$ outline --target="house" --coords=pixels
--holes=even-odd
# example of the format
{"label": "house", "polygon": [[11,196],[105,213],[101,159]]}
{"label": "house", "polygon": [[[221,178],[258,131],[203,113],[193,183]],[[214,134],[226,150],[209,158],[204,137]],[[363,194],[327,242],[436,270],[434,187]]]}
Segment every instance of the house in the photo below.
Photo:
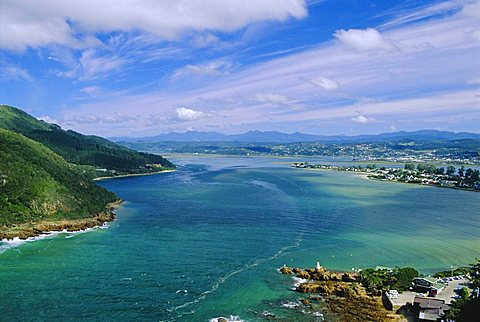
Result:
{"label": "house", "polygon": [[441,186],[446,187],[455,187],[455,186],[457,183],[457,181],[451,180],[440,180],[439,182]]}
{"label": "house", "polygon": [[431,290],[434,289],[438,292],[442,290],[444,288],[444,284],[438,283],[439,279],[429,276],[426,277],[420,277],[413,279],[413,284],[415,289],[422,292],[426,292]]}
{"label": "house", "polygon": [[411,311],[415,314],[420,321],[440,321],[446,312],[450,309],[449,305],[445,303],[445,300],[433,298],[417,296],[414,299]]}
{"label": "house", "polygon": [[291,167],[298,168],[307,168],[312,167],[307,163],[309,162],[296,162],[292,163]]}

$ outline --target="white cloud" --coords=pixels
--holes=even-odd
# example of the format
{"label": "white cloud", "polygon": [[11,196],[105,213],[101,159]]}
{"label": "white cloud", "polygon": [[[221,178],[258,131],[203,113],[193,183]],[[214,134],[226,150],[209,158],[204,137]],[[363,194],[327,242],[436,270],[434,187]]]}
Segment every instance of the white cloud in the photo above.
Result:
{"label": "white cloud", "polygon": [[55,119],[48,116],[42,116],[37,118],[39,119],[37,120],[41,120],[47,123],[54,124],[59,124],[59,121]]}
{"label": "white cloud", "polygon": [[78,78],[81,80],[89,80],[104,76],[121,69],[127,62],[125,59],[114,56],[99,56],[96,51],[92,49],[89,49],[82,52],[79,61],[73,68],[66,71],[58,72],[56,76],[67,78]]}
{"label": "white cloud", "polygon": [[133,115],[129,115],[121,113],[111,113],[113,114],[101,115],[88,114],[76,115],[75,117],[63,119],[60,123],[68,125],[89,124],[95,124],[93,125],[102,124],[118,124],[125,123],[138,120],[138,117]]}
{"label": "white cloud", "polygon": [[100,93],[101,90],[100,89],[98,86],[86,86],[80,90],[81,92],[86,94],[93,95]]}
{"label": "white cloud", "polygon": [[468,80],[467,79],[467,84],[474,85],[480,85],[480,77],[474,77],[476,78],[472,78]]}
{"label": "white cloud", "polygon": [[287,96],[279,94],[269,93],[259,93],[254,96],[254,100],[262,102],[265,102],[277,104],[285,104],[289,102],[290,100]]}
{"label": "white cloud", "polygon": [[470,3],[466,4],[463,8],[461,12],[467,16],[471,17],[480,18],[480,1],[477,0],[477,1]]}
{"label": "white cloud", "polygon": [[309,80],[312,85],[316,86],[328,91],[336,90],[340,87],[339,83],[335,80],[324,77],[316,77]]}
{"label": "white cloud", "polygon": [[362,114],[360,114],[350,119],[352,120],[352,121],[359,124],[369,124],[375,122],[375,119],[371,117],[368,117]]}
{"label": "white cloud", "polygon": [[385,50],[390,51],[395,48],[392,43],[384,38],[380,32],[373,28],[368,28],[366,29],[357,29],[341,30],[337,30],[334,35],[341,43],[351,49],[362,52],[365,51],[372,51]]}
{"label": "white cloud", "polygon": [[388,12],[381,16],[388,16],[394,11],[394,17],[390,20],[380,26],[382,28],[395,28],[409,23],[418,22],[426,18],[438,17],[450,12],[456,12],[462,9],[465,4],[471,0],[443,0],[435,4],[425,4],[427,5],[416,7],[414,11],[410,8],[406,9],[402,9],[402,5],[396,6],[393,11]]}
{"label": "white cloud", "polygon": [[0,13],[0,21],[2,21],[2,31],[0,35],[0,48],[21,51],[29,47],[39,47],[51,44],[59,44],[77,48],[85,47],[99,41],[93,35],[115,31],[141,31],[154,35],[159,39],[176,39],[186,32],[194,30],[201,31],[234,31],[258,21],[273,20],[283,21],[291,17],[299,19],[305,17],[307,13],[305,0],[207,0],[199,1],[179,0],[175,1],[133,0],[120,1],[114,0],[78,0],[74,1],[52,0],[34,1],[28,0],[2,1]]}
{"label": "white cloud", "polygon": [[181,78],[187,76],[195,75],[204,76],[220,76],[229,74],[229,69],[231,68],[232,64],[226,61],[220,60],[211,62],[201,65],[196,65],[190,64],[180,69],[176,70],[172,77],[174,79]]}
{"label": "white cloud", "polygon": [[192,42],[195,47],[202,48],[207,47],[218,44],[220,41],[218,37],[211,33],[208,33],[204,34],[200,34],[196,36],[195,37]]}
{"label": "white cloud", "polygon": [[94,50],[87,50],[82,53],[80,60],[80,62],[82,69],[82,74],[81,78],[89,79],[97,77],[99,75],[111,72],[112,71],[117,70],[125,64],[126,62],[122,59],[114,56],[110,57],[97,57]]}
{"label": "white cloud", "polygon": [[13,66],[2,66],[4,67],[0,67],[0,79],[9,80],[14,80],[12,81],[20,80],[33,81],[33,77],[30,74],[28,70],[19,67]]}
{"label": "white cloud", "polygon": [[194,121],[205,117],[207,115],[204,112],[191,109],[183,107],[176,109],[176,115],[179,121]]}
{"label": "white cloud", "polygon": [[[185,106],[194,111],[206,111],[206,106],[215,111],[215,117],[206,117],[195,126],[206,128],[216,126],[232,127],[242,125],[245,129],[251,124],[305,123],[314,120],[346,120],[353,122],[352,118],[361,122],[377,120],[372,126],[384,126],[393,121],[397,124],[412,124],[413,129],[426,120],[431,120],[433,115],[440,121],[468,114],[469,122],[480,121],[478,110],[479,103],[478,90],[473,93],[464,91],[473,89],[467,82],[479,77],[478,55],[480,43],[473,41],[467,31],[478,29],[480,21],[460,13],[453,15],[442,15],[433,19],[423,19],[417,23],[383,31],[380,38],[393,42],[400,50],[394,50],[385,55],[361,55],[339,42],[325,44],[297,53],[244,67],[238,67],[223,77],[178,91],[161,89],[138,95],[123,94],[110,101],[82,105],[77,111],[71,110],[65,113],[109,113],[115,111],[127,114],[132,112],[132,105],[140,115],[160,114],[168,116],[172,121],[169,130],[183,130],[187,124],[179,123],[175,110],[171,111],[171,106]],[[341,91],[320,90],[310,82],[320,76],[341,84]],[[78,129],[91,133],[102,131],[107,135],[123,133],[107,133],[111,129],[85,126]],[[131,124],[140,131],[149,120],[146,116]],[[301,106],[299,110],[276,108],[286,106],[293,101]],[[345,130],[340,124],[335,131],[341,132]],[[369,44],[368,48],[382,47]],[[317,85],[328,83],[322,80]],[[354,111],[362,110],[360,115]]]}

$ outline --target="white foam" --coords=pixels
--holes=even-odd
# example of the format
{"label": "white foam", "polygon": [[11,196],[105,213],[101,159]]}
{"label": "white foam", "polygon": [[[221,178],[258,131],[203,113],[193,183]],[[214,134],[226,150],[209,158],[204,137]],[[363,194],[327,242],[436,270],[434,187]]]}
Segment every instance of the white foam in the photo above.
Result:
{"label": "white foam", "polygon": [[1,253],[9,249],[17,247],[25,243],[39,240],[48,239],[55,237],[59,235],[66,235],[65,238],[70,238],[74,237],[79,234],[81,234],[99,229],[108,229],[109,227],[107,223],[105,223],[101,226],[95,227],[77,231],[68,231],[65,229],[61,231],[51,231],[45,232],[37,236],[33,237],[29,237],[25,239],[21,239],[17,237],[10,239],[4,239],[0,240],[0,253]]}
{"label": "white foam", "polygon": [[[219,287],[231,277],[235,275],[250,269],[259,265],[260,264],[273,260],[285,254],[287,250],[299,247],[303,239],[304,232],[303,234],[302,232],[292,245],[286,246],[280,249],[277,253],[270,257],[257,260],[251,264],[247,264],[240,268],[236,270],[232,271],[221,277],[217,281],[209,290],[203,292],[196,298],[192,301],[187,302],[167,310],[169,312],[174,312],[204,300],[208,294],[215,292]],[[179,317],[180,317],[184,314],[180,314]]]}
{"label": "white foam", "polygon": [[291,309],[295,309],[298,308],[301,304],[302,303],[296,302],[285,302],[282,304],[282,308],[283,307]]}
{"label": "white foam", "polygon": [[231,315],[228,317],[218,317],[210,319],[209,322],[221,322],[225,321],[230,322],[245,322],[239,316],[235,316]]}
{"label": "white foam", "polygon": [[298,277],[293,277],[294,282],[294,286],[297,287],[301,284],[308,282],[308,280],[307,279],[303,279]]}

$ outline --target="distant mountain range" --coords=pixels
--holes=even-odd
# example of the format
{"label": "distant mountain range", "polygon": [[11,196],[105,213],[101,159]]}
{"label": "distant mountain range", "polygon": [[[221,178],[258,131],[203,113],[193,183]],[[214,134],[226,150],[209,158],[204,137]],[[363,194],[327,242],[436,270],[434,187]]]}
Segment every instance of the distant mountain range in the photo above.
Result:
{"label": "distant mountain range", "polygon": [[419,141],[446,140],[456,140],[473,139],[480,140],[480,134],[464,132],[455,132],[431,130],[422,130],[418,131],[408,132],[403,131],[390,133],[384,133],[376,135],[362,135],[354,136],[338,135],[332,136],[305,134],[297,132],[289,134],[275,131],[251,131],[241,134],[231,135],[227,135],[217,132],[212,132],[190,131],[181,133],[173,132],[150,137],[133,138],[131,137],[114,137],[110,140],[117,142],[160,142],[164,141],[169,142],[237,142],[260,143],[284,143],[307,142],[344,143],[378,142],[410,140]]}

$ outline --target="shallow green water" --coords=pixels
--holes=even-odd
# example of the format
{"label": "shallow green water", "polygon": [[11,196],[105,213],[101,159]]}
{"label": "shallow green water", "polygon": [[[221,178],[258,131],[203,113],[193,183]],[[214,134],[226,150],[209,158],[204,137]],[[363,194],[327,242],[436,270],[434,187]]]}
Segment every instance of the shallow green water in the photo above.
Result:
{"label": "shallow green water", "polygon": [[268,311],[285,320],[316,321],[311,311],[283,308],[283,302],[299,298],[291,289],[293,281],[275,270],[283,265],[313,266],[317,259],[330,269],[346,270],[376,266],[412,265],[425,273],[468,263],[480,255],[480,193],[371,181],[344,173],[312,171],[289,168],[278,159],[258,158],[178,158],[176,162],[182,165],[177,172],[150,176],[110,180],[100,183],[127,201],[118,212],[118,219],[107,228],[75,235],[65,234],[13,247],[4,243],[0,255],[0,321],[50,320],[157,321],[161,320],[206,321],[213,317],[234,315],[249,321],[263,321],[261,312]]}

